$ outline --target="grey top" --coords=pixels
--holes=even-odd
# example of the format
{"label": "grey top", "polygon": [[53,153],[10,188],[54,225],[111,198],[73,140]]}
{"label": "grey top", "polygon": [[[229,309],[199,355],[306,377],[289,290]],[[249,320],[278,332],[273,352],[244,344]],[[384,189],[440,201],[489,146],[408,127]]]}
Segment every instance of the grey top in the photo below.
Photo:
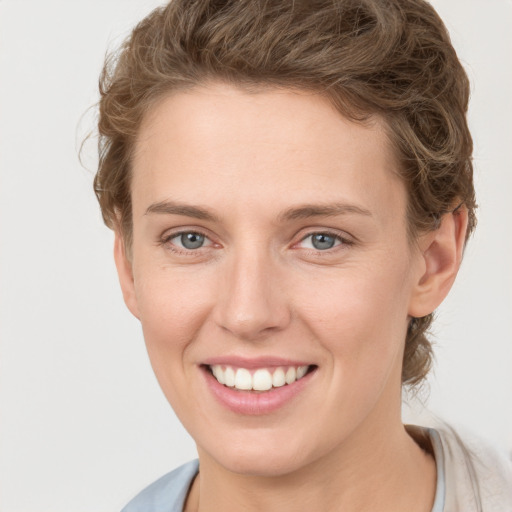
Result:
{"label": "grey top", "polygon": [[443,447],[439,433],[434,429],[429,428],[427,430],[432,446],[436,463],[437,479],[435,497],[432,512],[444,512],[445,506],[446,485],[445,480],[445,460]]}
{"label": "grey top", "polygon": [[191,484],[199,469],[199,461],[196,459],[185,464],[158,479],[141,492],[123,508],[122,512],[182,512],[187,494]]}
{"label": "grey top", "polygon": [[[440,428],[420,428],[430,440],[436,462],[437,474],[436,494],[432,512],[512,512],[512,463],[482,443],[462,442],[458,435],[450,428],[445,426]],[[121,512],[182,512],[190,486],[199,469],[199,460],[194,460],[165,475],[138,494]]]}

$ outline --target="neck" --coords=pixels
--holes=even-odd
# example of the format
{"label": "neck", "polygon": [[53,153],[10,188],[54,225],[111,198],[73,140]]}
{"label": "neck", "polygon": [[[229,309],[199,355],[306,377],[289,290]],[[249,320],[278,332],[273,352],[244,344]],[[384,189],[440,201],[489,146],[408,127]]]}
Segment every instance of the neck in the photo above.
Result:
{"label": "neck", "polygon": [[328,454],[293,472],[278,476],[258,476],[234,473],[221,466],[205,453],[200,453],[200,472],[193,485],[185,508],[187,512],[196,512],[266,511],[270,512],[322,510],[328,512],[342,511],[419,512],[430,512],[434,500],[436,477],[435,462],[432,456],[423,451],[407,433],[399,420],[394,424],[376,428],[374,423],[358,431]]}

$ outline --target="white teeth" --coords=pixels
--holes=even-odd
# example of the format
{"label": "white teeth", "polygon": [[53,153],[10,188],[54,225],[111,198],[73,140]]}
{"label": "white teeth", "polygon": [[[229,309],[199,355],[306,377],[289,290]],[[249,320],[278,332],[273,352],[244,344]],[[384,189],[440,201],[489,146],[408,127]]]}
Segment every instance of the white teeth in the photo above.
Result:
{"label": "white teeth", "polygon": [[242,390],[248,390],[252,389],[252,378],[250,372],[246,369],[240,368],[236,371],[235,380],[235,388]]}
{"label": "white teeth", "polygon": [[224,384],[229,387],[234,387],[235,385],[235,374],[234,370],[230,367],[226,367],[226,369],[224,373]]}
{"label": "white teeth", "polygon": [[225,380],[224,373],[221,368],[220,365],[215,365],[213,366],[212,367],[212,372],[215,377],[219,383],[224,384],[225,384]]}
{"label": "white teeth", "polygon": [[251,373],[248,369],[240,368],[235,369],[229,366],[213,365],[210,368],[213,375],[219,383],[231,387],[241,390],[269,391],[272,388],[282,387],[286,384],[291,384],[305,376],[308,370],[309,366],[303,366],[295,367],[291,366],[286,368],[280,367],[273,369],[261,368]]}
{"label": "white teeth", "polygon": [[272,383],[273,387],[280,387],[286,384],[285,375],[285,371],[281,368],[277,368],[272,376]]}
{"label": "white teeth", "polygon": [[285,379],[287,384],[291,384],[295,381],[297,377],[296,373],[296,369],[293,367],[289,367],[286,373]]}
{"label": "white teeth", "polygon": [[265,369],[258,369],[254,374],[252,378],[253,379],[252,388],[258,391],[264,391],[268,390],[272,388],[272,377],[269,371]]}
{"label": "white teeth", "polygon": [[297,369],[296,375],[296,379],[298,380],[302,378],[307,372],[308,368],[308,366],[299,366]]}

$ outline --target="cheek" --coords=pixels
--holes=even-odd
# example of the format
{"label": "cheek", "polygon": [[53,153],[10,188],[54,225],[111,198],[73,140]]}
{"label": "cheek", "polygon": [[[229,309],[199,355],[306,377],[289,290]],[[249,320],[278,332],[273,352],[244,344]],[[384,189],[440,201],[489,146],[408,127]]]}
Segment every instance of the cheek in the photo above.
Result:
{"label": "cheek", "polygon": [[189,326],[193,328],[194,321],[198,321],[210,302],[212,283],[211,277],[205,280],[204,272],[192,271],[188,268],[178,269],[163,265],[157,266],[142,263],[134,269],[135,289],[136,297],[141,316],[142,326],[152,330],[170,330],[178,335],[181,329]]}
{"label": "cheek", "polygon": [[326,276],[325,280],[313,289],[305,286],[303,291],[296,291],[296,295],[304,297],[302,305],[302,317],[312,332],[315,339],[320,340],[337,364],[345,367],[344,371],[352,373],[377,371],[391,361],[402,348],[405,337],[407,322],[408,288],[404,276],[405,266],[388,267],[384,269],[378,265],[371,265],[350,271],[343,269],[335,275]]}
{"label": "cheek", "polygon": [[212,288],[200,274],[195,274],[173,271],[165,267],[147,271],[147,265],[143,270],[135,274],[135,289],[144,337],[151,363],[159,381],[163,379],[172,379],[174,370],[182,370],[190,346],[197,337],[211,309]]}

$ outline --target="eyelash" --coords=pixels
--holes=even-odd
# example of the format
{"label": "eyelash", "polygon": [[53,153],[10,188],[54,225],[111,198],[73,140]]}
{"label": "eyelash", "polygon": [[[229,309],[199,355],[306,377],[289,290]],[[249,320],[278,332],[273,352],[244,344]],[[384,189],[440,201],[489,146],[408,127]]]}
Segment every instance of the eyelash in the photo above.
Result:
{"label": "eyelash", "polygon": [[[173,252],[181,255],[194,256],[198,255],[202,252],[201,250],[209,247],[215,244],[206,233],[198,230],[182,230],[161,237],[159,245],[164,246]],[[354,245],[354,241],[344,236],[337,232],[326,230],[316,230],[308,233],[300,239],[301,240],[293,245],[294,249],[299,244],[316,235],[321,235],[335,239],[335,246],[323,250],[314,248],[314,247],[303,249],[312,254],[325,256],[333,253],[333,250],[341,246],[345,246],[345,247]],[[173,240],[185,234],[191,234],[203,237],[210,242],[206,245],[202,245],[196,249],[192,249],[182,248],[170,242]]]}
{"label": "eyelash", "polygon": [[[206,233],[198,230],[183,230],[171,233],[163,236],[158,244],[164,246],[173,252],[181,255],[194,256],[198,255],[201,249],[208,247],[215,244],[211,240]],[[210,242],[209,244],[205,246],[203,245],[196,249],[192,249],[182,248],[171,243],[171,240],[175,239],[185,234],[189,234],[198,235],[204,238]]]}
{"label": "eyelash", "polygon": [[322,235],[326,237],[333,238],[335,241],[335,245],[332,247],[323,250],[314,248],[314,247],[309,248],[305,248],[305,249],[316,255],[326,256],[333,253],[336,248],[341,249],[345,246],[345,248],[348,246],[354,245],[354,241],[345,236],[342,235],[338,232],[331,231],[327,230],[320,230],[311,232],[302,237],[299,243],[301,243],[308,239],[313,237],[316,235]]}

